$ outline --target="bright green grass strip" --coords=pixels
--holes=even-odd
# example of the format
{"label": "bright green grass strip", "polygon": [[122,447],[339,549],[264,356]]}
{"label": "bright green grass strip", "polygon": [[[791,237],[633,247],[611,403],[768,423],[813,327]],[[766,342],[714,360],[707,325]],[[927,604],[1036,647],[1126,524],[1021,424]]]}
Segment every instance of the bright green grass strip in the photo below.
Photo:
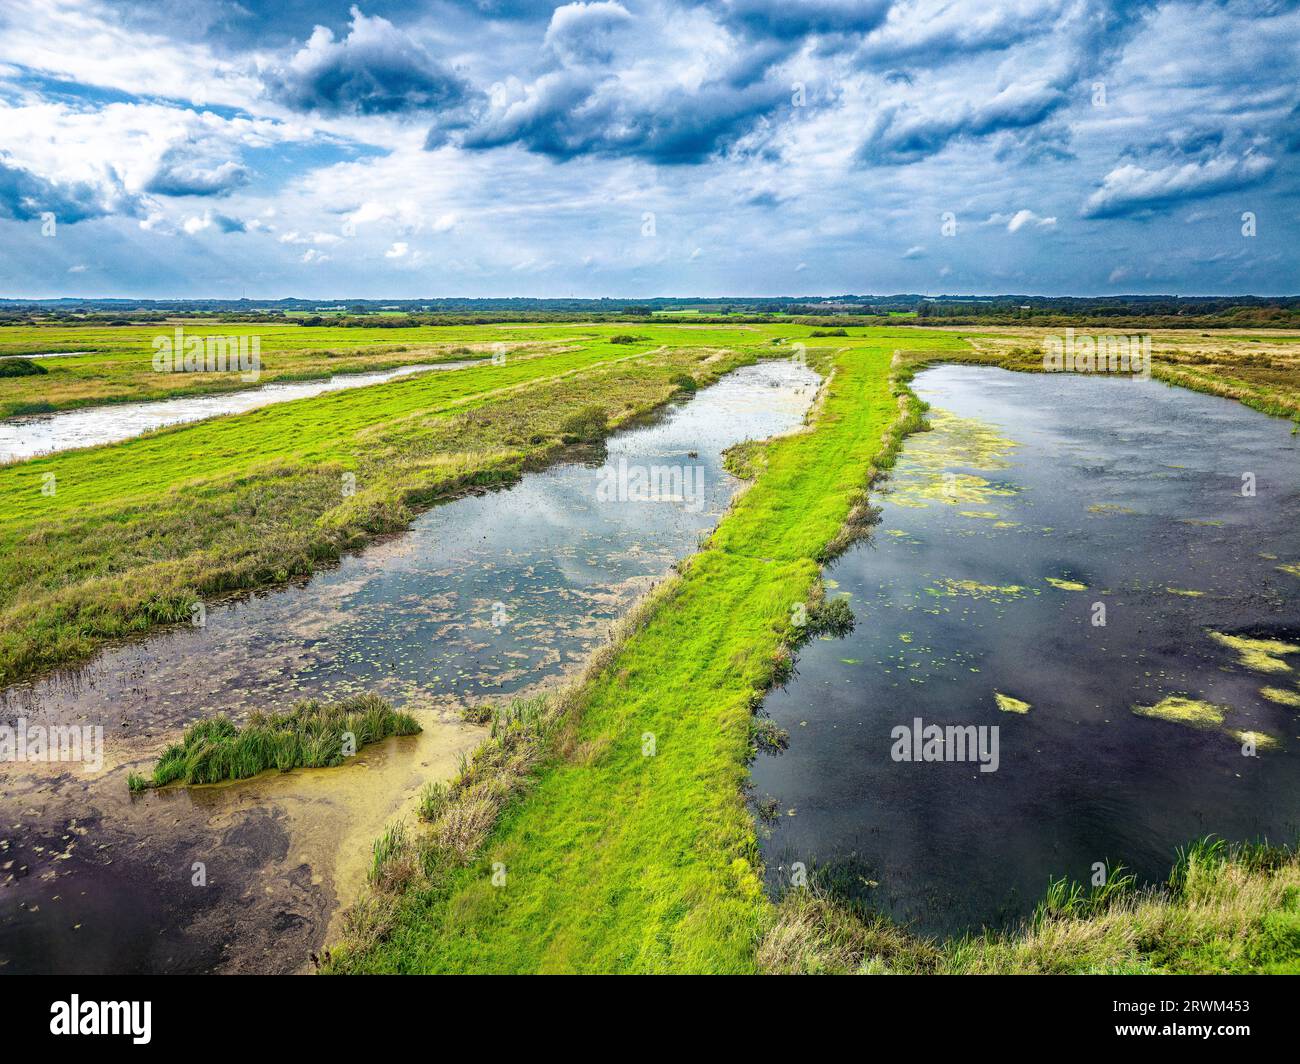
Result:
{"label": "bright green grass strip", "polygon": [[340,764],[362,747],[393,735],[412,735],[422,730],[412,715],[397,712],[374,694],[361,694],[330,705],[307,699],[280,713],[253,713],[243,727],[238,727],[222,714],[189,727],[180,742],[166,749],[155,766],[151,779],[133,773],[129,781],[132,790],[162,786],[178,780],[188,785],[209,784],[249,778],[269,769],[284,771],[301,767],[332,767]]}
{"label": "bright green grass strip", "polygon": [[[507,811],[475,860],[443,882],[414,887],[402,897],[386,938],[335,952],[335,971],[380,971],[753,972],[755,947],[772,911],[756,873],[758,857],[753,823],[743,803],[751,706],[772,681],[780,648],[790,640],[791,604],[806,601],[820,575],[817,560],[854,507],[898,407],[887,383],[894,339],[842,349],[812,430],[780,439],[767,447],[767,468],[723,521],[709,548],[689,561],[680,580],[579,696],[575,733],[529,794]],[[911,333],[909,346],[957,347],[957,338]],[[494,862],[505,866],[506,887],[491,885]],[[643,736],[655,736],[655,756],[643,756]]]}
{"label": "bright green grass strip", "polygon": [[[106,447],[57,454],[0,467],[0,523],[35,515],[45,518],[105,501],[117,502],[130,494],[154,496],[171,486],[246,470],[275,461],[315,462],[351,460],[356,453],[360,434],[407,416],[446,413],[504,389],[590,368],[601,363],[638,356],[621,347],[605,344],[574,351],[472,367],[452,372],[434,371],[360,389],[341,391],[266,407],[245,414],[167,429]],[[47,474],[55,476],[55,494],[41,493]]]}

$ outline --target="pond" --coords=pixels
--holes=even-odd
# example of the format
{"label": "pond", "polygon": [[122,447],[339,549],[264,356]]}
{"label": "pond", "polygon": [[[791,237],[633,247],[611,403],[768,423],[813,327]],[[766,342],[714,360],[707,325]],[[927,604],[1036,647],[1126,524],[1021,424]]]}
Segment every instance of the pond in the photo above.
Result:
{"label": "pond", "polygon": [[49,414],[32,415],[0,420],[0,462],[15,461],[64,450],[101,445],[128,439],[159,428],[224,415],[241,413],[267,406],[331,392],[370,386],[420,372],[455,370],[475,365],[482,360],[462,360],[441,363],[408,365],[389,370],[335,375],[323,380],[273,383],[243,390],[154,401],[114,404]]}
{"label": "pond", "polygon": [[1148,883],[1166,877],[1179,846],[1210,832],[1231,840],[1296,841],[1300,818],[1300,451],[1290,425],[1227,400],[1141,381],[945,366],[919,373],[914,388],[932,407],[933,430],[909,437],[895,470],[875,499],[883,514],[874,535],[827,568],[828,593],[848,598],[858,622],[847,638],[817,640],[799,652],[796,678],[766,699],[765,710],[791,737],[786,753],[758,759],[753,771],[755,797],[777,809],[763,844],[769,888],[779,894],[801,864],[865,903],[925,933],[943,935],[1011,924],[1029,914],[1054,876],[1088,882],[1122,864]]}
{"label": "pond", "polygon": [[[428,510],[405,532],[297,586],[207,606],[204,626],[175,629],[106,650],[86,666],[8,689],[0,696],[0,722],[100,726],[105,736],[105,766],[95,774],[70,765],[0,764],[0,971],[292,971],[333,934],[331,922],[362,886],[372,841],[394,817],[409,815],[423,783],[454,776],[459,758],[480,743],[486,731],[460,722],[457,709],[562,683],[607,636],[610,625],[714,527],[739,485],[720,464],[725,447],[798,428],[817,390],[817,375],[791,361],[744,367],[657,416],[498,491],[458,499]],[[126,771],[143,770],[185,724],[214,714],[286,707],[302,697],[338,698],[360,690],[375,690],[422,721],[422,734],[373,745],[339,768],[275,774],[217,787],[173,788],[129,796]],[[676,471],[655,495],[636,494],[637,472]]]}

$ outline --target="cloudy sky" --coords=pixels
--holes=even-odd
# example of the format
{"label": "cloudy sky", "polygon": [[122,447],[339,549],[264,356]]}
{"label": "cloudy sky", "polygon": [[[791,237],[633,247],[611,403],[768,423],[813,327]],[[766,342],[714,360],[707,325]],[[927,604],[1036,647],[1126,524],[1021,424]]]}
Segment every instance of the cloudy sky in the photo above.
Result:
{"label": "cloudy sky", "polygon": [[1295,293],[1300,291],[1300,2],[1065,0],[612,0],[564,4],[503,0],[5,0],[0,9],[0,296],[306,297],[767,295],[828,293]]}

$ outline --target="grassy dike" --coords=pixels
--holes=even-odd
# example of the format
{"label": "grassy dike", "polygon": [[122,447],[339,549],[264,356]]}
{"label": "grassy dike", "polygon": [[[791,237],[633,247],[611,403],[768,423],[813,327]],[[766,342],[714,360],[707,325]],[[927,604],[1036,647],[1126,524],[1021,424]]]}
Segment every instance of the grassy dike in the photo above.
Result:
{"label": "grassy dike", "polygon": [[190,619],[193,603],[228,592],[269,586],[306,575],[383,535],[403,529],[419,510],[465,489],[511,482],[527,465],[543,463],[576,439],[601,434],[682,394],[686,377],[700,385],[757,356],[757,349],[651,348],[601,342],[570,350],[340,392],[163,431],[116,444],[0,466],[0,685],[83,659],[107,640]]}
{"label": "grassy dike", "polygon": [[[789,674],[796,605],[820,600],[820,566],[869,522],[865,486],[900,447],[902,431],[920,418],[916,400],[894,394],[889,381],[896,337],[868,337],[836,352],[807,430],[774,441],[745,463],[762,471],[721,522],[708,544],[626,622],[621,634],[570,692],[499,722],[492,739],[448,790],[431,794],[425,816],[432,824],[406,857],[409,871],[353,909],[348,940],[333,950],[325,969],[337,972],[756,972],[756,947],[776,916],[761,887],[754,825],[743,798],[753,746],[752,714],[771,685]],[[912,333],[906,343],[936,355],[965,346],[957,336]]]}

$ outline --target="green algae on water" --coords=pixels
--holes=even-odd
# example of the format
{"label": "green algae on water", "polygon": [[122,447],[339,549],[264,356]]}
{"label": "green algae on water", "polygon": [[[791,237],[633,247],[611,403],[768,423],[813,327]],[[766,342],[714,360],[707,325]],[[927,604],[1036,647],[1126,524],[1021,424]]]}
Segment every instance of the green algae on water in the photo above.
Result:
{"label": "green algae on water", "polygon": [[1281,744],[1275,736],[1252,730],[1225,729],[1227,734],[1243,745],[1250,743],[1257,750],[1271,750],[1279,748]]}
{"label": "green algae on water", "polygon": [[1027,715],[1032,705],[1026,701],[995,691],[994,695],[998,706],[1001,711]]}
{"label": "green algae on water", "polygon": [[1264,698],[1284,706],[1295,708],[1300,708],[1300,692],[1269,686],[1261,688],[1260,693]]}
{"label": "green algae on water", "polygon": [[1264,672],[1291,672],[1291,666],[1281,659],[1283,655],[1300,653],[1300,645],[1288,643],[1279,640],[1257,639],[1241,636],[1231,636],[1215,631],[1208,631],[1209,636],[1218,643],[1236,652],[1242,665],[1252,670]]}
{"label": "green algae on water", "polygon": [[1045,577],[1046,582],[1055,587],[1062,590],[1073,591],[1083,591],[1089,589],[1086,584],[1076,581],[1053,577]]}
{"label": "green algae on water", "polygon": [[1153,706],[1133,706],[1133,711],[1136,715],[1183,724],[1200,728],[1216,728],[1222,725],[1228,708],[1183,696],[1167,696]]}

